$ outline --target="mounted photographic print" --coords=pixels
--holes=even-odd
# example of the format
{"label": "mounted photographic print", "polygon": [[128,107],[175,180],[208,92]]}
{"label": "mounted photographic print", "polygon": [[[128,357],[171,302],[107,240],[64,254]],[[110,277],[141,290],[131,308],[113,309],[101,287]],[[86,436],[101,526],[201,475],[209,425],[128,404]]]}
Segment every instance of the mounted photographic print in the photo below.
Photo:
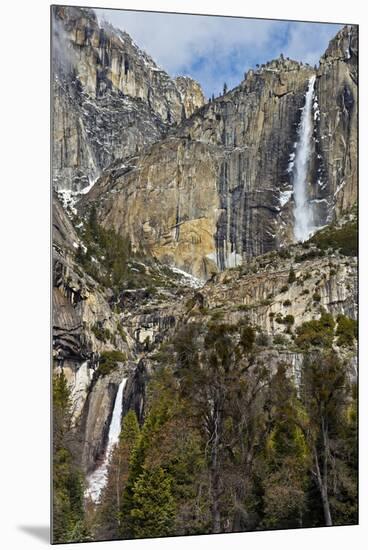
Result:
{"label": "mounted photographic print", "polygon": [[357,384],[358,25],[306,22],[58,6],[51,6],[51,22],[53,313],[52,410],[52,541],[60,543],[350,525],[358,523]]}

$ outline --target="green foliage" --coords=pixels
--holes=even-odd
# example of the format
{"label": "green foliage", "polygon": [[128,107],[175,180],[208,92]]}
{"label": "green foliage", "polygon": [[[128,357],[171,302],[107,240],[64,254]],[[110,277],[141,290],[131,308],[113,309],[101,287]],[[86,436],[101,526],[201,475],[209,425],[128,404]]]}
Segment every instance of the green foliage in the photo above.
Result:
{"label": "green foliage", "polygon": [[98,369],[97,370],[98,375],[104,376],[116,370],[118,366],[118,362],[125,362],[127,359],[126,355],[122,352],[115,350],[110,351],[103,351],[100,356]]}
{"label": "green foliage", "polygon": [[252,351],[254,342],[255,342],[255,332],[253,328],[249,325],[246,325],[241,331],[240,339],[240,343],[245,353],[249,353]]}
{"label": "green foliage", "polygon": [[308,469],[311,462],[305,435],[298,425],[303,413],[297,398],[295,388],[290,379],[287,379],[285,365],[280,365],[271,383],[272,396],[270,400],[275,408],[273,418],[272,428],[267,438],[262,475],[264,516],[262,524],[263,528],[288,528],[300,526],[300,520],[306,508],[306,498],[305,491],[308,480]]}
{"label": "green foliage", "polygon": [[288,338],[281,334],[276,334],[273,339],[273,343],[276,345],[283,345],[283,346],[288,344]]}
{"label": "green foliage", "polygon": [[105,328],[99,323],[95,323],[91,328],[92,332],[93,332],[97,339],[101,340],[103,342],[110,341],[112,336],[111,331],[110,333],[109,329]]}
{"label": "green foliage", "polygon": [[311,240],[319,249],[324,250],[331,248],[335,250],[339,250],[340,253],[346,256],[357,256],[358,250],[358,239],[357,222],[353,221],[345,224],[341,227],[337,227],[331,226],[321,230],[314,235]]}
{"label": "green foliage", "polygon": [[313,320],[305,322],[296,329],[297,337],[295,341],[298,346],[302,348],[307,348],[310,346],[315,346],[327,348],[331,347],[333,342],[335,323],[333,316],[323,311],[319,320]]}
{"label": "green foliage", "polygon": [[61,373],[54,376],[53,381],[53,405],[57,412],[59,412],[64,416],[65,414],[65,422],[70,414],[70,393],[67,381],[63,371]]}
{"label": "green foliage", "polygon": [[53,539],[53,543],[76,542],[89,539],[89,534],[86,528],[84,518],[83,485],[82,475],[77,466],[75,444],[71,428],[71,409],[70,394],[64,372],[53,377]]}
{"label": "green foliage", "polygon": [[357,321],[351,318],[347,317],[343,315],[338,315],[337,320],[336,336],[338,337],[337,341],[337,345],[344,347],[351,347],[354,343],[358,336],[358,326]]}
{"label": "green foliage", "polygon": [[282,322],[288,326],[289,326],[293,325],[295,321],[294,316],[290,314],[289,314],[285,316]]}
{"label": "green foliage", "polygon": [[279,324],[283,324],[286,325],[288,329],[294,324],[295,320],[294,316],[290,314],[287,314],[287,315],[283,317],[279,312],[274,320]]}
{"label": "green foliage", "polygon": [[284,293],[287,292],[289,287],[287,286],[289,285],[283,285],[280,290],[280,293]]}
{"label": "green foliage", "polygon": [[[204,464],[203,452],[200,447],[199,435],[192,426],[190,407],[178,392],[177,383],[171,370],[165,367],[157,370],[147,389],[149,409],[139,438],[132,452],[129,470],[129,476],[123,497],[121,533],[125,538],[135,536],[148,526],[150,521],[150,509],[153,504],[148,497],[143,506],[145,510],[144,517],[135,511],[141,506],[143,497],[143,481],[151,483],[151,476],[155,476],[160,468],[165,474],[163,481],[170,479],[170,493],[175,506],[175,527],[170,527],[170,533],[183,534],[203,532],[203,520],[202,497],[198,495],[200,478]],[[165,533],[168,528],[167,523],[165,528],[161,524],[159,533],[151,526],[144,536],[158,536]],[[181,346],[191,337],[189,332],[183,335]],[[198,498],[199,507],[193,508],[193,501]]]}
{"label": "green foliage", "polygon": [[[305,356],[302,372],[302,401],[308,416],[307,442],[310,449],[315,458],[314,465],[321,474],[314,479],[323,505],[325,523],[336,524],[353,523],[357,521],[356,431],[355,415],[350,416],[350,411],[356,407],[356,398],[350,389],[346,373],[346,366],[339,359],[335,352],[315,352]],[[350,448],[349,441],[350,435],[352,439]]]}
{"label": "green foliage", "polygon": [[127,265],[131,252],[131,246],[129,240],[123,238],[112,229],[106,229],[98,223],[96,208],[93,206],[90,211],[88,219],[84,224],[82,235],[81,235],[86,249],[79,247],[76,253],[76,261],[83,267],[86,272],[99,282],[108,287],[112,286],[118,288],[122,286],[126,279],[128,266]]}
{"label": "green foliage", "polygon": [[251,308],[252,310],[252,306],[248,304],[239,304],[237,307],[237,308],[239,311],[243,311],[245,312],[250,310]]}
{"label": "green foliage", "polygon": [[293,284],[296,280],[296,276],[294,271],[292,267],[291,267],[289,272],[288,281],[289,284]]}
{"label": "green foliage", "polygon": [[134,488],[133,508],[131,510],[130,515],[132,519],[132,529],[133,537],[139,538],[167,536],[171,534],[173,529],[175,516],[175,504],[172,492],[172,479],[161,467],[150,470],[144,470],[135,483]]}
{"label": "green foliage", "polygon": [[292,305],[290,300],[286,300],[283,302],[283,306],[286,307],[290,307]]}
{"label": "green foliage", "polygon": [[269,345],[270,341],[268,334],[262,332],[258,334],[255,341],[258,346],[265,347]]}
{"label": "green foliage", "polygon": [[117,331],[120,336],[124,342],[127,342],[127,336],[122,326],[120,325],[121,324],[117,325]]}
{"label": "green foliage", "polygon": [[[309,350],[315,336],[333,338],[336,323],[331,315],[322,310],[319,320],[302,325],[306,358],[303,365],[300,385],[295,388],[290,365],[279,364],[276,373],[265,362],[258,346],[269,345],[267,336],[254,330],[246,321],[238,325],[215,322],[185,324],[157,352],[159,363],[153,371],[146,391],[144,424],[140,430],[134,412],[124,418],[120,444],[114,452],[109,470],[108,483],[103,498],[105,510],[100,519],[106,530],[99,531],[102,538],[132,538],[257,529],[305,527],[324,524],[320,493],[314,476],[315,454],[322,469],[323,457],[328,456],[330,500],[334,523],[353,523],[356,519],[356,398],[347,400],[345,368],[336,356]],[[333,443],[326,455],[322,442],[320,411],[328,415],[329,437]],[[282,334],[273,338],[274,345],[287,345],[289,341]],[[295,319],[284,317],[281,323],[291,326]]]}
{"label": "green foliage", "polygon": [[223,320],[224,316],[224,312],[219,310],[218,311],[214,311],[211,315],[211,317],[212,321]]}
{"label": "green foliage", "polygon": [[284,249],[280,249],[278,252],[279,257],[283,259],[288,259],[292,256],[291,255],[289,251],[290,250]]}
{"label": "green foliage", "polygon": [[120,437],[120,444],[122,445],[127,444],[133,448],[135,444],[139,437],[140,430],[139,425],[136,414],[133,410],[129,410],[123,419],[121,432]]}
{"label": "green foliage", "polygon": [[295,255],[295,262],[298,263],[308,260],[315,259],[324,256],[324,250],[312,249],[305,253],[297,255]]}
{"label": "green foliage", "polygon": [[[339,316],[336,326],[333,316],[322,310],[320,318],[299,326],[296,338],[305,355],[300,384],[295,386],[290,365],[280,364],[272,370],[258,346],[269,346],[269,338],[248,324],[247,319],[237,325],[230,325],[212,318],[205,323],[189,323],[181,326],[172,339],[161,345],[153,359],[157,361],[145,390],[145,416],[141,429],[134,412],[130,411],[123,419],[121,436],[110,460],[107,483],[96,511],[95,536],[102,539],[152,537],[226,531],[304,527],[324,524],[321,494],[315,475],[316,459],[322,471],[325,459],[328,467],[327,484],[334,524],[355,523],[357,515],[356,393],[350,392],[345,367],[335,354],[326,352],[340,323],[342,335],[349,341],[356,328],[347,317]],[[58,492],[58,509],[65,521],[58,520],[62,534],[72,540],[88,534],[80,505],[83,494],[81,480],[73,465],[72,452],[58,454],[58,461],[71,465],[73,475],[68,475],[70,493],[76,505],[71,515],[70,499]],[[66,381],[61,379],[55,389],[54,402],[68,411],[70,404]],[[104,352],[100,356],[108,371],[114,363],[123,359],[119,352]],[[290,341],[282,335],[275,335],[273,344],[283,346]],[[289,328],[294,324],[293,316],[284,316],[280,321]],[[328,438],[323,438],[322,427],[328,425]],[[325,440],[332,443],[326,451]]]}

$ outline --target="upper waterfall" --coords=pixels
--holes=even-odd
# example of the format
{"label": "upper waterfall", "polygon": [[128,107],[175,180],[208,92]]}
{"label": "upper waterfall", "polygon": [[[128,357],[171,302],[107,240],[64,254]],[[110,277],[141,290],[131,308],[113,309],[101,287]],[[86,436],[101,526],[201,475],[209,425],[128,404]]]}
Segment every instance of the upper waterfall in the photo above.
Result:
{"label": "upper waterfall", "polygon": [[293,174],[293,180],[294,200],[295,204],[294,211],[294,216],[295,220],[294,227],[294,236],[297,241],[303,241],[309,238],[314,226],[312,208],[308,200],[308,194],[307,190],[308,184],[308,169],[311,152],[312,133],[313,129],[312,116],[312,104],[315,78],[314,74],[309,80],[308,88],[305,97],[305,103],[302,112],[300,124],[298,130],[298,139]]}
{"label": "upper waterfall", "polygon": [[85,495],[90,497],[93,502],[98,502],[102,490],[105,486],[107,482],[107,472],[109,463],[114,446],[118,443],[121,430],[121,423],[122,407],[124,390],[127,378],[123,378],[119,386],[115,400],[113,412],[109,429],[108,442],[104,458],[102,464],[87,478],[88,486]]}

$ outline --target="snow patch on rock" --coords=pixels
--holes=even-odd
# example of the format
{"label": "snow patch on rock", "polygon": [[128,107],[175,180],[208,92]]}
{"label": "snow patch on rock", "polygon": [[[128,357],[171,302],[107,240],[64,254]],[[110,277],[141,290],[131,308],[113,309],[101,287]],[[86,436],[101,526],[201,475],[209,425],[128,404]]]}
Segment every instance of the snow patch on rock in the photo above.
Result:
{"label": "snow patch on rock", "polygon": [[292,196],[293,192],[293,190],[288,190],[286,191],[280,192],[279,199],[279,200],[281,207],[288,203]]}
{"label": "snow patch on rock", "polygon": [[167,266],[170,270],[176,274],[181,276],[185,285],[185,286],[189,286],[193,288],[200,288],[204,286],[205,282],[204,280],[200,279],[185,271],[173,266]]}

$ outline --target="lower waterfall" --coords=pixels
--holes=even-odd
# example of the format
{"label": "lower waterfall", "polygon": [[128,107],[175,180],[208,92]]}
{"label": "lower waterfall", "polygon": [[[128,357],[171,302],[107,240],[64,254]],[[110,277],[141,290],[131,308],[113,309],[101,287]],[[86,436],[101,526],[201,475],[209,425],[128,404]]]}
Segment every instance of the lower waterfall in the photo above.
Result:
{"label": "lower waterfall", "polygon": [[126,384],[127,378],[123,378],[119,386],[114,405],[113,412],[109,429],[107,448],[106,449],[104,459],[99,467],[87,477],[87,481],[88,487],[85,492],[85,496],[90,498],[93,502],[98,503],[101,493],[107,482],[107,476],[108,466],[114,446],[118,443],[121,429],[121,420],[123,399],[124,389]]}
{"label": "lower waterfall", "polygon": [[301,119],[298,131],[298,139],[293,174],[293,184],[294,200],[295,204],[294,213],[295,222],[294,227],[294,234],[296,241],[304,241],[308,239],[314,229],[313,211],[308,199],[308,170],[311,151],[313,125],[312,120],[312,103],[315,79],[315,75],[309,79],[308,88],[305,97],[305,104],[302,111]]}

